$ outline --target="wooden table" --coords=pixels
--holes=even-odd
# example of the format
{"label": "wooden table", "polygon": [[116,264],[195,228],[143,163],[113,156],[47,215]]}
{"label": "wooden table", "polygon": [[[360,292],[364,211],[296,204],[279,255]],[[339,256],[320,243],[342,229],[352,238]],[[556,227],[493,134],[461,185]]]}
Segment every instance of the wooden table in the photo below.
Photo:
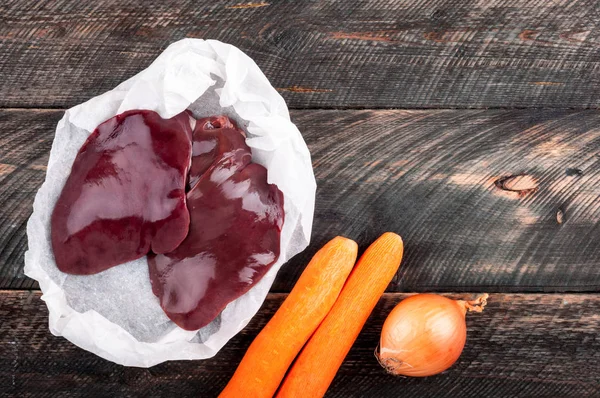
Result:
{"label": "wooden table", "polygon": [[[0,5],[0,290],[0,396],[216,396],[228,380],[253,337],[275,311],[316,249],[337,233],[355,239],[362,249],[387,229],[403,235],[407,252],[400,271],[380,302],[330,388],[329,397],[600,397],[600,111],[600,7],[596,1],[471,1],[367,0],[294,2],[274,0],[262,2],[163,0],[41,1],[12,0]],[[46,310],[36,283],[23,275],[23,255],[27,248],[26,226],[35,193],[43,181],[54,129],[65,109],[110,89],[147,66],[168,44],[185,37],[212,38],[234,44],[251,56],[286,100],[312,154],[318,187],[313,239],[310,247],[282,269],[267,300],[255,319],[212,360],[164,363],[149,369],[126,368],[105,361],[48,332]],[[372,356],[385,315],[406,293],[426,291],[461,297],[484,291],[492,294],[485,312],[468,317],[469,339],[459,363],[442,375],[421,379],[403,379],[385,375]]]}

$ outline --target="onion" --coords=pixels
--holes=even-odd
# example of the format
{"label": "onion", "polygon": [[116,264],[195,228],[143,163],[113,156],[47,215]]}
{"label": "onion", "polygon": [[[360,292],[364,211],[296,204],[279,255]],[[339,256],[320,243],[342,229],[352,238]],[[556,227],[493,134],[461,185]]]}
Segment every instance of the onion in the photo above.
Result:
{"label": "onion", "polygon": [[416,377],[422,377],[434,375],[442,372],[452,366],[459,357],[465,344],[466,338],[466,326],[465,317],[467,310],[481,312],[486,304],[488,295],[484,294],[472,301],[454,300],[434,294],[417,294],[402,301],[390,312],[382,328],[379,351],[375,354],[380,364],[391,374]]}

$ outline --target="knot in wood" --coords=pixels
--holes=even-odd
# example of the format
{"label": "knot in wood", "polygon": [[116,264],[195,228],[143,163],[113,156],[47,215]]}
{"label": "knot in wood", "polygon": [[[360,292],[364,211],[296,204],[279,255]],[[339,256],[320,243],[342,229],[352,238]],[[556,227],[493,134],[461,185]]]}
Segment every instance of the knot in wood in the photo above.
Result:
{"label": "knot in wood", "polygon": [[529,175],[525,174],[519,175],[514,175],[502,177],[495,181],[496,187],[505,191],[513,192],[517,193],[521,197],[536,192],[538,189],[538,184],[537,180],[533,177]]}

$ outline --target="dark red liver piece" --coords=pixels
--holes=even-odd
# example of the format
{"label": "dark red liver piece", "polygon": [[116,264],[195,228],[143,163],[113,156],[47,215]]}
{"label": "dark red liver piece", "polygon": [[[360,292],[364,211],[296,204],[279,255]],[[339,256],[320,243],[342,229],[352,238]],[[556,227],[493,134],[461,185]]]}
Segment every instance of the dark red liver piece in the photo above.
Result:
{"label": "dark red liver piece", "polygon": [[251,162],[251,150],[245,143],[243,132],[224,116],[198,120],[194,131],[192,164],[190,172],[190,190],[187,195],[187,203],[191,218],[189,234],[178,248],[169,253],[148,256],[148,260],[153,292],[160,300],[162,308],[171,319],[182,328],[189,330],[199,329],[212,321],[229,303],[245,293],[261,279],[279,257],[280,252],[280,234],[284,219],[283,195],[275,185],[267,183],[267,170],[262,166]]}
{"label": "dark red liver piece", "polygon": [[158,254],[175,250],[188,234],[189,214],[186,207],[186,179],[190,163],[192,130],[188,113],[182,113],[168,120],[162,119],[155,111],[135,110],[118,115],[101,124],[90,136],[80,150],[73,164],[71,173],[62,191],[52,215],[51,224],[52,245],[58,268],[64,272],[72,274],[95,274],[116,265],[142,257],[151,250]]}

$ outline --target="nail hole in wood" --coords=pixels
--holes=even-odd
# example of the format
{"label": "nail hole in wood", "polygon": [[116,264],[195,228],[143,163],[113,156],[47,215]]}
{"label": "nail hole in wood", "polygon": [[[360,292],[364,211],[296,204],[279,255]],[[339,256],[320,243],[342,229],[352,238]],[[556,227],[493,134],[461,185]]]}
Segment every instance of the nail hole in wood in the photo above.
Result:
{"label": "nail hole in wood", "polygon": [[564,221],[564,212],[563,210],[559,208],[557,211],[556,215],[556,219],[558,224],[562,224]]}
{"label": "nail hole in wood", "polygon": [[566,171],[566,175],[569,176],[583,176],[583,172],[581,169],[577,168],[567,168]]}

